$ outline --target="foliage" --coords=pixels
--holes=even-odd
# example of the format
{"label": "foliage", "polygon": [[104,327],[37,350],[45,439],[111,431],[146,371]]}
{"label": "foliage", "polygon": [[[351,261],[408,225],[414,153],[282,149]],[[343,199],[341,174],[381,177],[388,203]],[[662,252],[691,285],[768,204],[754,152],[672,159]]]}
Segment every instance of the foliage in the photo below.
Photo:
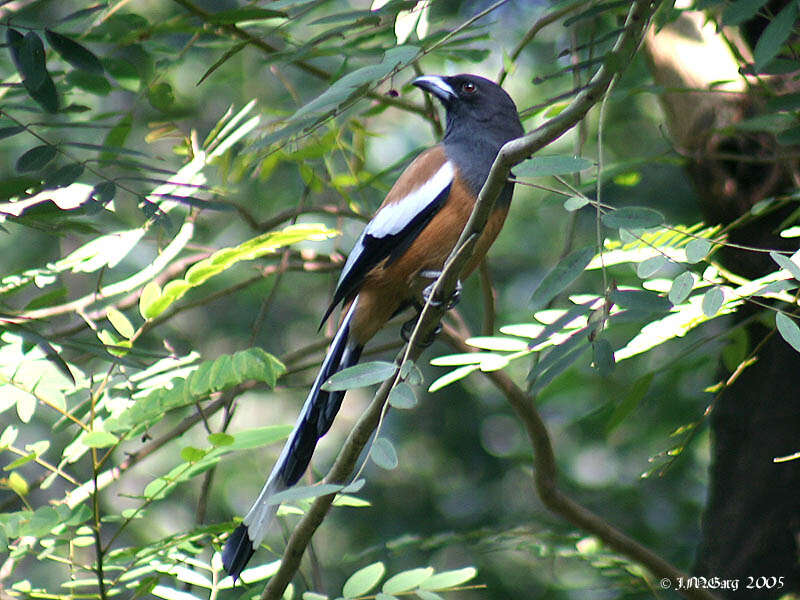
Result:
{"label": "foliage", "polygon": [[[0,520],[0,589],[14,597],[148,595],[171,599],[242,595],[222,572],[217,549],[269,470],[248,452],[284,440],[297,407],[288,390],[308,383],[297,375],[318,362],[314,327],[357,224],[374,210],[413,150],[432,141],[419,123],[441,130],[436,110],[402,85],[416,72],[484,72],[501,63],[529,131],[557,115],[603,60],[608,58],[628,3],[555,2],[546,11],[564,11],[557,23],[526,42],[524,29],[544,13],[535,3],[485,5],[484,15],[452,4],[405,1],[358,3],[291,0],[257,4],[81,2],[48,0],[0,7],[6,42],[0,123],[0,231],[5,259],[0,279],[0,455],[4,458]],[[592,490],[590,500],[685,567],[690,559],[685,540],[699,509],[694,481],[703,466],[704,389],[717,392],[709,357],[719,352],[731,373],[753,360],[752,346],[729,316],[746,307],[800,352],[796,294],[800,286],[800,254],[753,247],[775,263],[756,278],[724,269],[716,258],[736,227],[797,201],[798,191],[757,204],[745,220],[725,228],[700,224],[696,212],[676,209],[683,183],[679,161],[663,143],[647,107],[654,91],[637,61],[609,95],[605,128],[624,132],[599,139],[596,122],[514,169],[518,185],[511,217],[495,251],[499,330],[465,338],[476,351],[448,353],[435,346],[432,370],[409,364],[388,400],[396,410],[370,446],[370,459],[386,473],[367,471],[371,484],[301,486],[285,494],[282,516],[304,514],[313,498],[334,493],[343,513],[358,507],[358,522],[339,523],[320,549],[331,575],[286,596],[320,600],[328,588],[344,598],[520,597],[542,588],[558,598],[604,584],[630,596],[653,584],[637,565],[531,508],[526,480],[530,453],[516,424],[473,373],[507,370],[525,384],[567,438],[561,460],[570,484]],[[789,3],[760,35],[749,70],[762,74],[780,71],[797,19],[797,4]],[[738,126],[768,132],[786,145],[798,143],[798,95],[770,96],[762,112]],[[389,356],[341,372],[325,385],[332,390],[377,384],[397,371]],[[735,27],[762,9],[765,2],[704,3],[710,17]],[[661,484],[677,488],[669,517],[654,518],[643,497]],[[276,572],[279,562],[272,557],[241,575],[249,595]],[[469,287],[461,311],[469,323],[493,308]],[[425,376],[429,393],[449,387],[451,402],[430,402],[416,387]],[[623,137],[631,120],[648,133],[635,149]],[[639,475],[673,466],[666,484],[639,480]],[[787,240],[798,236],[796,214],[780,228]],[[680,11],[664,8],[655,17],[661,25]],[[574,62],[557,55],[569,43]],[[614,468],[586,469],[604,459]]]}

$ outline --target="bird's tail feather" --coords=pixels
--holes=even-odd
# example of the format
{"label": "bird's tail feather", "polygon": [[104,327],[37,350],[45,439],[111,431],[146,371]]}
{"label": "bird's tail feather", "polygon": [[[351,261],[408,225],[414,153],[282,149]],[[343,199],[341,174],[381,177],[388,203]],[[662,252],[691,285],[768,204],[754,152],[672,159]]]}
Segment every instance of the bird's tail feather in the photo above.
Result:
{"label": "bird's tail feather", "polygon": [[329,429],[341,405],[345,391],[326,392],[320,388],[331,375],[358,362],[363,347],[349,339],[350,326],[358,300],[357,296],[343,320],[332,342],[295,425],[270,475],[255,502],[241,524],[228,539],[222,552],[223,566],[232,577],[237,578],[264,537],[278,509],[278,504],[269,501],[273,495],[294,485],[306,470],[318,441]]}

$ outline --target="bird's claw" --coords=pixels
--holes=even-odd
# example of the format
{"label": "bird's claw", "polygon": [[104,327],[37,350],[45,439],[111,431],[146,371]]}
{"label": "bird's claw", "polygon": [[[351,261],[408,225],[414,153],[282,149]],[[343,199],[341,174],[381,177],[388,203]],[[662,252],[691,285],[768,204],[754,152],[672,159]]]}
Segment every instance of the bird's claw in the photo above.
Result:
{"label": "bird's claw", "polygon": [[424,302],[429,303],[433,306],[438,307],[443,305],[446,310],[450,310],[456,306],[460,299],[463,287],[461,281],[457,279],[455,288],[452,293],[446,300],[442,301],[432,298],[437,280],[441,274],[441,271],[435,271],[428,270],[420,272],[420,276],[429,279],[435,280],[422,290],[422,297]]}

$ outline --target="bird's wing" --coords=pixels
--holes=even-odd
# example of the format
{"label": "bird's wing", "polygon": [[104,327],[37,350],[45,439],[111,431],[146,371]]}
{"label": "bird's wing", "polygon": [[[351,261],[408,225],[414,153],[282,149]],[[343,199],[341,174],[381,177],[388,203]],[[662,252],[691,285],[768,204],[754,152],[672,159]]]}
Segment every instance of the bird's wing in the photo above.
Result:
{"label": "bird's wing", "polygon": [[401,256],[445,203],[456,175],[455,166],[446,156],[442,146],[435,146],[418,156],[401,175],[372,219],[367,225],[356,242],[344,266],[331,302],[322,320],[323,324],[339,303],[353,297],[357,292],[369,272],[386,259],[388,264]]}

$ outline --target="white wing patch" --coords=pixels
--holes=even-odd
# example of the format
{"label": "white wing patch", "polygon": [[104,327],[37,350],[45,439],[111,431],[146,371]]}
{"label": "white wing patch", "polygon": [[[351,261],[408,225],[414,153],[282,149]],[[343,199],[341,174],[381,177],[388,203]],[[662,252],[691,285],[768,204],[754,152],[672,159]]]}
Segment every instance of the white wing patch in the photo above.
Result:
{"label": "white wing patch", "polygon": [[420,213],[444,191],[453,182],[455,171],[453,163],[447,160],[436,173],[423,184],[398,201],[387,205],[380,209],[366,226],[364,233],[376,238],[380,238],[399,233]]}
{"label": "white wing patch", "polygon": [[365,249],[364,241],[366,236],[378,239],[398,234],[419,214],[425,210],[454,180],[455,170],[454,165],[447,160],[436,173],[423,184],[398,201],[388,205],[379,210],[360,235],[349,255],[340,275],[338,286],[347,278],[351,270],[361,256]]}

